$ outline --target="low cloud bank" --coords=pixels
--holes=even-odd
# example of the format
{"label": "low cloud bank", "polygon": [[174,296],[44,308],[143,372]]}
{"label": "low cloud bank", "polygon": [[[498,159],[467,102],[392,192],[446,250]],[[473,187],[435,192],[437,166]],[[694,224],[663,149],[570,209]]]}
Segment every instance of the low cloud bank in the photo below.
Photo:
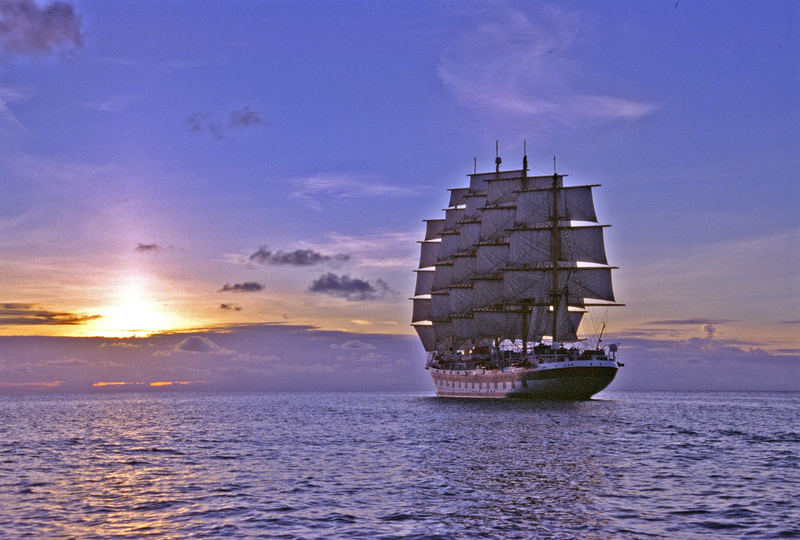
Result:
{"label": "low cloud bank", "polygon": [[[146,338],[115,339],[17,336],[0,338],[0,393],[87,391],[111,391],[172,388],[186,390],[297,391],[427,390],[431,388],[428,372],[423,369],[425,355],[416,337],[324,331],[307,326],[275,324],[232,326],[218,331],[156,335]],[[160,381],[190,381],[180,385],[149,385]],[[108,381],[142,384],[92,385]]]}
{"label": "low cloud bank", "polygon": [[[0,336],[0,393],[87,391],[116,391],[128,389],[172,389],[250,391],[319,391],[432,390],[429,374],[424,368],[425,354],[416,336],[365,334],[322,330],[307,326],[276,324],[232,325],[212,331],[156,335],[146,338],[82,338],[19,336]],[[800,351],[792,349],[777,354],[711,337],[674,341],[610,335],[606,343],[621,341],[619,357],[626,367],[621,368],[609,390],[724,391],[797,391],[800,387]],[[188,381],[180,385],[149,385],[160,381]],[[92,386],[107,381],[142,384]]]}

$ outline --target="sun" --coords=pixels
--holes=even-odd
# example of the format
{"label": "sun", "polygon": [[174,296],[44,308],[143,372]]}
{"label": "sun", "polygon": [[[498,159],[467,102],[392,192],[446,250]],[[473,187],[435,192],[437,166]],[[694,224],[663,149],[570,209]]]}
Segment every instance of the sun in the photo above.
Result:
{"label": "sun", "polygon": [[166,309],[163,304],[155,299],[147,279],[138,277],[128,279],[118,287],[112,296],[110,304],[102,307],[98,310],[101,317],[92,322],[91,334],[105,337],[144,337],[155,333],[178,329],[184,324],[182,318]]}

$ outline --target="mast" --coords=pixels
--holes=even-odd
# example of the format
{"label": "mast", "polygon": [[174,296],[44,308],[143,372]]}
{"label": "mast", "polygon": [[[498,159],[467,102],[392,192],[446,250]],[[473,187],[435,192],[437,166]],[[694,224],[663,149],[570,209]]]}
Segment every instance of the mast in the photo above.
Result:
{"label": "mast", "polygon": [[[552,306],[553,310],[552,317],[552,341],[554,348],[558,340],[558,307],[560,303],[559,284],[558,280],[559,276],[560,244],[558,196],[558,174],[554,171],[552,185],[552,210],[551,225],[552,257],[551,261],[552,267]],[[554,158],[554,168],[555,170],[555,156]]]}

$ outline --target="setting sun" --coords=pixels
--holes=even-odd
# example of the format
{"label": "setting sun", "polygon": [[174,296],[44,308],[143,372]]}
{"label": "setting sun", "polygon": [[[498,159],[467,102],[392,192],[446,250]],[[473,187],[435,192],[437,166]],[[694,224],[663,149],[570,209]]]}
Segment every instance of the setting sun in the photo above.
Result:
{"label": "setting sun", "polygon": [[142,337],[155,333],[177,329],[182,326],[182,318],[166,309],[163,304],[156,299],[146,279],[137,277],[129,279],[118,288],[112,297],[112,303],[98,309],[101,317],[92,322],[87,328],[92,334],[107,337]]}

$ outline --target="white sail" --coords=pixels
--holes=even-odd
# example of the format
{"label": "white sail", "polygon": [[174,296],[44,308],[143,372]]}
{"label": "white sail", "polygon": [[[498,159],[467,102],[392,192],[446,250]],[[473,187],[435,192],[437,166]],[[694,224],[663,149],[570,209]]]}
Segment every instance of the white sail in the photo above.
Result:
{"label": "white sail", "polygon": [[432,292],[431,299],[430,320],[436,320],[445,319],[450,315],[449,294],[449,290]]}
{"label": "white sail", "polygon": [[569,302],[573,305],[580,304],[585,299],[592,299],[603,300],[612,302],[615,301],[612,285],[611,272],[611,268],[577,268],[570,273],[563,270],[559,271],[559,286],[562,290],[566,288],[569,294]]}
{"label": "white sail", "polygon": [[[547,176],[537,176],[527,177],[524,181],[523,188],[524,190],[547,189],[551,189],[553,186],[553,178],[552,174]],[[563,186],[563,176],[559,175],[557,178],[556,187],[559,188]]]}
{"label": "white sail", "polygon": [[503,280],[496,278],[490,278],[486,279],[477,279],[473,280],[474,302],[475,306],[485,308],[501,304],[503,300]]}
{"label": "white sail", "polygon": [[542,265],[551,262],[552,258],[552,233],[550,229],[519,229],[511,232],[509,239],[509,256],[508,261],[511,266],[524,267]]}
{"label": "white sail", "polygon": [[472,250],[480,238],[481,228],[481,222],[476,220],[474,221],[462,223],[459,229],[458,246],[458,250],[461,251]]}
{"label": "white sail", "polygon": [[464,219],[465,213],[465,208],[449,208],[445,210],[445,218],[444,231],[451,231],[457,229],[457,222],[462,219]]}
{"label": "white sail", "polygon": [[443,321],[437,321],[433,323],[434,337],[437,349],[442,350],[446,350],[452,348],[453,338],[453,328],[452,323],[448,320]]}
{"label": "white sail", "polygon": [[[611,279],[611,268],[575,268],[573,269],[560,269],[556,294],[568,288],[570,305],[582,305],[585,299],[592,299],[614,301]],[[503,296],[506,301],[521,300],[535,301],[538,303],[550,301],[553,291],[552,270],[537,270],[509,269],[503,272]]]}
{"label": "white sail", "polygon": [[470,191],[474,194],[481,193],[485,194],[487,187],[487,179],[493,175],[490,174],[477,174],[473,175],[470,175]]}
{"label": "white sail", "polygon": [[424,220],[426,223],[426,229],[425,240],[432,240],[440,237],[444,229],[445,219],[430,219]]}
{"label": "white sail", "polygon": [[453,262],[446,262],[444,263],[437,264],[433,280],[432,289],[434,291],[445,289],[451,284],[452,280]]}
{"label": "white sail", "polygon": [[419,270],[415,272],[417,276],[414,296],[426,295],[431,293],[435,271],[433,270]]}
{"label": "white sail", "polygon": [[[556,191],[558,200],[558,220],[597,222],[596,214],[594,209],[591,186],[577,186],[560,189]],[[539,190],[520,192],[516,201],[516,211],[515,222],[524,225],[542,225],[550,222],[553,217],[553,190]]]}
{"label": "white sail", "polygon": [[439,260],[444,260],[449,258],[458,251],[460,233],[456,232],[445,232],[442,237],[440,250],[439,251]]}
{"label": "white sail", "polygon": [[559,200],[559,208],[564,208],[562,215],[570,220],[575,221],[597,222],[597,218],[593,201],[592,186],[576,186],[572,187],[567,187],[558,192],[564,198],[563,207]]}
{"label": "white sail", "polygon": [[473,277],[475,273],[476,260],[476,256],[472,255],[467,256],[457,256],[453,257],[453,273],[452,277],[453,283],[461,283]]}
{"label": "white sail", "polygon": [[413,298],[412,324],[413,322],[427,321],[431,319],[431,298]]}
{"label": "white sail", "polygon": [[503,272],[502,287],[502,296],[509,301],[526,300],[535,301],[539,303],[550,301],[550,291],[552,288],[552,281],[551,274],[543,270],[508,270]]}
{"label": "white sail", "polygon": [[477,247],[476,271],[477,275],[484,275],[497,272],[508,263],[509,243],[496,243],[494,244],[482,244]]}
{"label": "white sail", "polygon": [[437,351],[433,327],[431,324],[414,324],[413,326],[421,341],[425,350],[429,352]]}
{"label": "white sail", "polygon": [[454,207],[459,206],[465,204],[465,199],[466,195],[470,192],[470,188],[450,188],[450,194],[449,207]]}
{"label": "white sail", "polygon": [[457,316],[452,318],[451,321],[454,337],[459,340],[473,340],[476,335],[476,327],[474,319],[471,314],[466,316]]}
{"label": "white sail", "polygon": [[449,288],[449,316],[468,313],[472,306],[473,288],[470,286],[463,286],[459,287],[453,287]]}
{"label": "white sail", "polygon": [[477,336],[504,338],[512,338],[521,332],[520,317],[519,313],[501,310],[475,310],[473,314]]}
{"label": "white sail", "polygon": [[483,209],[481,223],[481,231],[480,235],[483,240],[489,240],[496,236],[505,235],[505,229],[513,225],[516,211],[513,206],[505,206],[501,207],[488,207]]}
{"label": "white sail", "polygon": [[[584,312],[580,311],[569,311],[568,306],[567,295],[561,295],[558,303],[555,307],[555,317],[553,317],[553,312],[544,313],[537,321],[536,330],[541,332],[545,335],[550,335],[554,341],[576,341],[578,328]],[[555,334],[553,331],[553,326],[554,318],[556,323]]]}
{"label": "white sail", "polygon": [[439,257],[441,242],[437,241],[426,241],[421,243],[421,247],[419,268],[424,268],[434,266]]}
{"label": "white sail", "polygon": [[[560,255],[559,260],[574,262],[589,262],[601,264],[607,264],[607,260],[604,247],[602,226],[573,227],[561,226],[559,230],[560,246]],[[509,241],[509,263],[513,266],[540,266],[552,260],[552,229],[544,227],[534,228],[515,229],[511,233]]]}
{"label": "white sail", "polygon": [[471,219],[479,217],[481,213],[481,209],[486,205],[486,199],[485,195],[471,194],[465,198],[465,219]]}
{"label": "white sail", "polygon": [[492,205],[505,202],[513,202],[516,197],[516,192],[522,189],[523,178],[517,178],[493,179],[488,179],[486,202],[488,205]]}
{"label": "white sail", "polygon": [[607,260],[604,246],[602,226],[589,226],[585,227],[570,227],[561,229],[560,233],[561,243],[561,260],[570,261],[579,261],[596,263],[601,264],[607,264]]}

